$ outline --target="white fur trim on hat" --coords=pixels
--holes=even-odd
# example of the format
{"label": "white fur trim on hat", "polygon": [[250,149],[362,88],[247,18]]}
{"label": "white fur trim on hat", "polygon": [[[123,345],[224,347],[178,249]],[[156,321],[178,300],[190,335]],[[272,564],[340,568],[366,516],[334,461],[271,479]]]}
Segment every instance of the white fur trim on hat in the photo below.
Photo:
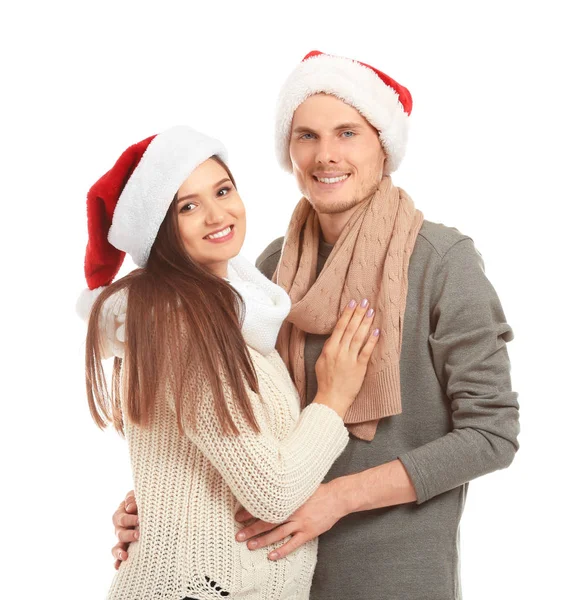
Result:
{"label": "white fur trim on hat", "polygon": [[117,248],[128,253],[139,267],[145,266],[157,234],[175,194],[181,185],[198,166],[209,158],[216,155],[227,163],[227,151],[221,142],[185,126],[175,126],[158,135],[152,140],[122,191],[114,211],[112,223],[108,236],[109,242]]}
{"label": "white fur trim on hat", "polygon": [[278,98],[275,132],[275,143],[278,162],[287,172],[293,172],[289,149],[292,122],[294,113],[298,106],[311,96],[318,93],[332,94],[357,109],[370,124],[378,130],[380,139],[387,157],[384,173],[389,174],[397,169],[405,155],[408,133],[409,117],[399,100],[398,93],[389,86],[371,69],[351,59],[321,54],[307,59],[299,64],[290,75],[284,84]]}
{"label": "white fur trim on hat", "polygon": [[97,298],[106,288],[106,286],[102,286],[91,290],[87,288],[82,291],[76,303],[76,311],[83,321],[88,321],[91,310]]}

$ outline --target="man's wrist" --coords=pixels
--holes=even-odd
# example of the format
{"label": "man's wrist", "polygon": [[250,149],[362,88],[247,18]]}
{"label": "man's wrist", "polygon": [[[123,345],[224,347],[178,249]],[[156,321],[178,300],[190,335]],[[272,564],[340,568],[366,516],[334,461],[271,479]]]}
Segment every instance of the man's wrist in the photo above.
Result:
{"label": "man's wrist", "polygon": [[331,486],[331,493],[336,496],[337,514],[338,518],[341,518],[359,510],[359,486],[354,474],[340,477],[330,481],[327,485]]}
{"label": "man's wrist", "polygon": [[397,459],[388,463],[357,473],[340,477],[329,482],[332,486],[332,493],[336,494],[339,513],[343,516],[356,512],[381,508],[415,501],[417,499],[415,489],[404,465]]}

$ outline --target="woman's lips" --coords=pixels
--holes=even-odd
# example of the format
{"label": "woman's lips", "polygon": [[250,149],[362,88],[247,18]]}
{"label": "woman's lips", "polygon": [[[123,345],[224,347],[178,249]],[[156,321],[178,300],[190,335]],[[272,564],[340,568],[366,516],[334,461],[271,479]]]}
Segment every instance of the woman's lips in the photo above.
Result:
{"label": "woman's lips", "polygon": [[[224,236],[212,238],[205,235],[205,241],[218,244],[224,243],[230,240],[234,237],[235,230],[234,225],[230,225],[230,226],[224,229],[230,229],[230,231],[226,234]],[[213,234],[208,234],[211,235]]]}

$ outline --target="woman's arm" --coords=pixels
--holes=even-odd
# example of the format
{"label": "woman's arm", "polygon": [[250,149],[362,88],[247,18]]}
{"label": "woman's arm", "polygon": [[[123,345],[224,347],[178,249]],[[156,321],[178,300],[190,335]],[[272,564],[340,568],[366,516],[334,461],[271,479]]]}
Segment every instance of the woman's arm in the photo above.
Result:
{"label": "woman's arm", "polygon": [[252,429],[235,405],[229,389],[226,395],[226,401],[240,435],[224,435],[216,413],[214,401],[205,376],[198,375],[195,388],[201,391],[195,429],[185,424],[185,433],[193,441],[219,472],[238,500],[251,514],[268,522],[280,523],[286,519],[313,494],[348,442],[348,433],[342,419],[333,409],[321,404],[312,404],[304,409],[290,434],[284,440],[278,441],[271,430],[263,402],[282,403],[284,412],[289,410],[284,398],[270,397],[263,400],[253,392],[249,395],[260,430],[258,434]]}

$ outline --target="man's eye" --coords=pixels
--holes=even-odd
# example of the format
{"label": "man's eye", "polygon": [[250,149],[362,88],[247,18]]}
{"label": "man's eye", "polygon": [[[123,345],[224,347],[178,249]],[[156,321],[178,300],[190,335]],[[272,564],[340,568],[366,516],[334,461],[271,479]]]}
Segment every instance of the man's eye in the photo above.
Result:
{"label": "man's eye", "polygon": [[313,134],[309,133],[305,133],[300,136],[300,139],[311,139],[313,136]]}
{"label": "man's eye", "polygon": [[345,131],[341,134],[345,137],[354,137],[355,135],[355,133],[351,131]]}

